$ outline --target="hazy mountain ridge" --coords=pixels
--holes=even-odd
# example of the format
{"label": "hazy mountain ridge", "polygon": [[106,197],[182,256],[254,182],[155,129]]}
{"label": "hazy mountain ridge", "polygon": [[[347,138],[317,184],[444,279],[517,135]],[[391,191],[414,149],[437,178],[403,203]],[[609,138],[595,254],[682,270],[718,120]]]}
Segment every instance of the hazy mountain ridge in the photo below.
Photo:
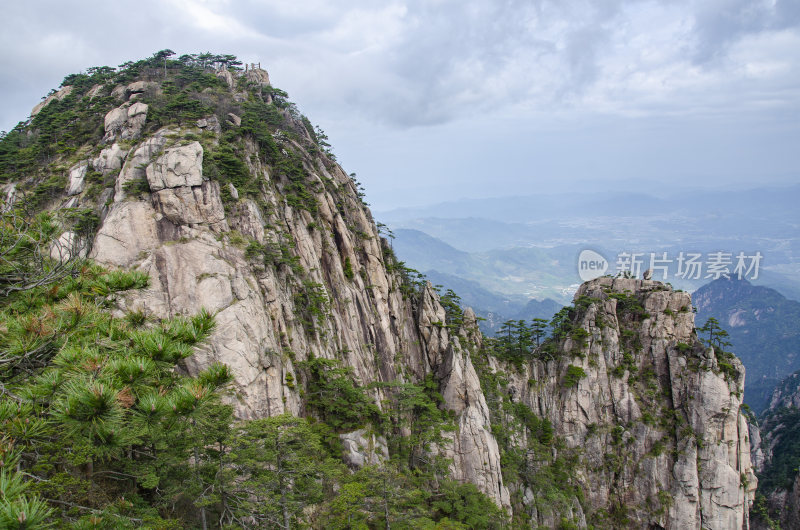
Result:
{"label": "hazy mountain ridge", "polygon": [[522,296],[500,296],[485,289],[475,282],[434,270],[428,270],[424,272],[429,280],[443,289],[452,289],[460,298],[463,305],[473,308],[479,319],[478,323],[482,332],[489,336],[494,335],[503,323],[509,319],[530,321],[535,318],[551,319],[564,305],[551,299],[538,300],[534,299],[528,299]]}
{"label": "hazy mountain ridge", "polygon": [[[747,277],[758,284],[778,289],[793,298],[800,299],[800,217],[795,206],[800,200],[800,186],[792,186],[733,191],[684,190],[661,198],[650,191],[550,194],[455,201],[422,208],[402,209],[379,213],[380,218],[396,229],[415,229],[438,239],[457,249],[476,254],[501,254],[532,247],[567,258],[550,269],[556,290],[576,285],[577,254],[584,248],[598,250],[608,259],[612,267],[619,252],[641,252],[647,260],[651,252],[661,255],[664,251],[674,261],[680,253],[698,252],[704,255],[721,251],[735,255],[740,251],[752,256],[759,251],[763,256],[756,279],[753,273]],[[710,280],[704,272],[698,279],[677,278],[674,264],[666,281],[691,292]],[[512,286],[508,284],[488,288],[509,294],[524,294],[531,291],[532,285]],[[565,255],[558,249],[572,249],[573,256]],[[481,281],[486,288],[493,279],[484,277]],[[443,272],[454,274],[452,270],[437,268]],[[756,209],[757,203],[770,207]]]}

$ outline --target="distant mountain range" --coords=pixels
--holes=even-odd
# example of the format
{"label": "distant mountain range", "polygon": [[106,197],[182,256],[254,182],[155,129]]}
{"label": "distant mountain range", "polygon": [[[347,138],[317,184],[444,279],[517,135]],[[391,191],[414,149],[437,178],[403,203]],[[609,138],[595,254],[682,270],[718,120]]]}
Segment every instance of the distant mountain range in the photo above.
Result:
{"label": "distant mountain range", "polygon": [[[541,299],[550,298],[567,303],[580,281],[577,275],[577,256],[582,249],[590,248],[603,254],[613,267],[620,252],[640,252],[649,260],[650,253],[665,253],[674,261],[680,252],[708,254],[722,251],[734,256],[739,252],[763,255],[756,278],[753,273],[746,277],[757,284],[775,288],[792,298],[800,299],[800,216],[796,207],[800,200],[800,185],[782,188],[762,188],[743,191],[707,191],[675,190],[673,195],[661,197],[650,194],[656,191],[558,194],[462,200],[418,208],[409,208],[377,213],[376,217],[395,230],[398,255],[418,270],[434,270],[476,282],[490,292]],[[666,280],[678,288],[693,291],[714,278],[703,273],[699,278],[684,279],[675,275],[677,271],[674,263]],[[770,205],[766,208],[757,208],[753,205]]]}
{"label": "distant mountain range", "polygon": [[[476,308],[498,310],[506,305],[505,300],[512,302],[512,313],[517,311],[534,298],[540,299],[551,298],[563,304],[569,302],[580,281],[575,272],[575,264],[579,250],[578,246],[568,245],[551,248],[522,247],[471,253],[460,250],[419,230],[399,229],[394,231],[393,247],[398,256],[410,266],[430,276],[437,272],[442,278],[444,284],[453,289],[466,301],[472,297],[471,291],[480,298],[489,293],[501,300],[485,301],[494,305]],[[456,278],[460,281],[460,286],[469,290],[462,292],[453,287]]]}
{"label": "distant mountain range", "polygon": [[556,312],[565,305],[550,298],[543,300],[530,299],[520,296],[502,296],[485,289],[475,282],[434,270],[430,270],[425,273],[429,280],[445,289],[452,289],[461,299],[463,305],[473,308],[479,319],[479,326],[482,332],[490,336],[495,334],[506,320],[524,320],[529,321],[535,318],[542,318],[550,320]]}
{"label": "distant mountain range", "polygon": [[746,370],[745,401],[758,415],[767,405],[775,385],[788,375],[800,368],[800,302],[788,299],[773,289],[753,285],[748,281],[718,279],[700,288],[693,295],[693,303],[697,309],[696,321],[699,327],[710,317],[716,318],[729,333],[733,351],[744,363]]}

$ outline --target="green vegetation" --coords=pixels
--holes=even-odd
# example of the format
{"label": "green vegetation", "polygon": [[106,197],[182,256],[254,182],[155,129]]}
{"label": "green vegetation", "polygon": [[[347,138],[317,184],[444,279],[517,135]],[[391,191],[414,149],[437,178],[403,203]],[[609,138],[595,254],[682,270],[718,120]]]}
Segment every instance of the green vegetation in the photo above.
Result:
{"label": "green vegetation", "polygon": [[791,490],[792,486],[800,468],[800,410],[793,407],[789,408],[782,407],[768,412],[761,423],[762,432],[775,431],[776,442],[772,447],[772,458],[765,467],[759,477],[758,490],[767,494],[779,489]]}
{"label": "green vegetation", "polygon": [[[576,468],[579,464],[579,451],[568,449],[564,441],[554,435],[553,426],[549,420],[538,416],[522,402],[512,400],[508,390],[508,381],[501,371],[496,372],[490,369],[488,356],[493,354],[488,348],[473,356],[473,362],[477,371],[490,409],[493,434],[497,440],[501,453],[501,463],[504,479],[508,483],[517,483],[521,486],[516,497],[512,501],[515,505],[513,526],[526,527],[531,524],[530,517],[522,504],[522,494],[527,487],[532,492],[536,509],[541,514],[560,514],[571,513],[575,503],[584,504],[583,492],[577,480]],[[569,528],[578,522],[564,518],[561,527]],[[519,440],[527,440],[523,445]]]}
{"label": "green vegetation", "polygon": [[299,318],[302,325],[309,333],[315,332],[319,326],[329,315],[330,301],[323,285],[309,280],[303,280],[294,296],[295,308],[295,313]]}
{"label": "green vegetation", "polygon": [[[400,528],[502,528],[506,516],[471,484],[459,484],[447,478],[447,462],[430,452],[454,426],[432,376],[421,384],[395,383],[380,385],[387,401],[384,413],[375,405],[373,393],[356,382],[351,370],[333,361],[312,356],[296,364],[297,374],[287,373],[285,381],[303,395],[312,420],[287,416],[235,423],[231,408],[221,402],[231,375],[224,365],[213,365],[192,378],[175,369],[213,329],[214,317],[208,313],[160,321],[136,311],[117,319],[111,310],[124,291],[146,287],[149,278],[139,272],[107,271],[77,257],[60,265],[42,253],[68,221],[77,231],[94,223],[90,213],[76,210],[60,218],[45,214],[31,220],[14,213],[3,214],[0,254],[6,267],[0,283],[7,292],[0,301],[0,418],[4,430],[0,440],[0,522],[7,528],[41,528],[56,522],[65,527],[132,528],[236,528],[253,526],[350,528],[354,524]],[[342,464],[338,433],[364,427],[389,439],[390,458],[380,464],[352,472]],[[317,284],[307,283],[303,301],[315,320],[328,303]]]}
{"label": "green vegetation", "polygon": [[721,327],[715,318],[711,317],[706,321],[703,327],[697,329],[699,334],[708,334],[706,339],[701,336],[701,341],[709,347],[713,348],[719,369],[728,381],[735,381],[739,375],[733,363],[735,356],[734,354],[724,350],[732,345],[727,339],[729,336],[728,332]]}
{"label": "green vegetation", "polygon": [[[204,312],[192,318],[181,318],[142,328],[135,319],[114,319],[108,309],[118,292],[145,287],[148,277],[137,272],[107,271],[78,259],[58,283],[48,281],[52,270],[33,266],[42,255],[9,252],[5,245],[0,251],[16,270],[26,270],[32,282],[11,292],[0,301],[0,421],[5,431],[0,443],[0,473],[16,494],[5,496],[4,517],[17,516],[16,529],[27,516],[30,528],[49,516],[66,521],[87,521],[92,518],[122,527],[134,527],[145,521],[152,525],[174,517],[174,499],[201,507],[201,492],[210,478],[205,466],[211,456],[207,449],[209,432],[231,421],[230,409],[220,404],[220,392],[230,378],[226,367],[215,364],[194,378],[175,373],[175,364],[192,353],[192,346],[202,340],[213,327],[213,316]],[[25,225],[22,234],[40,246],[54,233],[39,230],[46,217]],[[194,466],[185,465],[193,457]]]}
{"label": "green vegetation", "polygon": [[636,321],[640,321],[649,318],[650,316],[646,311],[637,297],[629,293],[609,293],[608,297],[617,300],[617,314],[619,319],[630,319]]}
{"label": "green vegetation", "polygon": [[587,376],[585,370],[581,367],[573,365],[569,365],[566,371],[563,382],[564,387],[569,388],[573,388],[578,386],[579,381],[583,378]]}
{"label": "green vegetation", "polygon": [[305,375],[305,397],[307,405],[318,417],[336,432],[345,432],[354,430],[366,425],[369,421],[375,422],[379,412],[378,408],[367,395],[362,387],[356,384],[353,380],[352,369],[340,367],[338,361],[312,357],[307,361],[298,364]]}

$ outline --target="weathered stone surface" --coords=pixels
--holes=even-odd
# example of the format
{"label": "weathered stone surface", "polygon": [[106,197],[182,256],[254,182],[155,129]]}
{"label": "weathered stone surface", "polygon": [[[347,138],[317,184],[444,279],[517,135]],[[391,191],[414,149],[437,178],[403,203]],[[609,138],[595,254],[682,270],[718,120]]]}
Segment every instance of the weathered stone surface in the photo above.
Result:
{"label": "weathered stone surface", "polygon": [[225,219],[225,215],[219,192],[219,186],[217,182],[206,181],[197,186],[185,186],[163,189],[153,193],[153,201],[157,211],[161,213],[168,219],[177,225],[211,224],[222,223]]}
{"label": "weathered stone surface", "polygon": [[104,149],[101,152],[96,158],[92,160],[92,167],[97,171],[105,175],[121,169],[128,152],[120,147],[118,143],[115,142],[112,146]]}
{"label": "weathered stone surface", "polygon": [[228,120],[230,124],[237,127],[241,126],[241,117],[233,113],[228,113]]}
{"label": "weathered stone surface", "polygon": [[86,241],[79,238],[75,232],[71,231],[66,231],[60,235],[58,239],[51,244],[49,250],[50,257],[54,260],[62,263],[68,261],[74,257],[86,257],[87,253],[87,246]]}
{"label": "weathered stone surface", "polygon": [[389,459],[389,453],[386,439],[373,433],[369,433],[366,429],[360,429],[349,433],[340,434],[339,438],[342,444],[343,450],[343,458],[346,464],[354,468],[360,468],[366,465],[377,465]]}
{"label": "weathered stone surface", "polygon": [[0,205],[0,212],[4,212],[10,210],[16,201],[17,195],[17,187],[16,183],[8,183],[0,187],[0,194],[3,198],[3,202]]}
{"label": "weathered stone surface", "polygon": [[225,81],[229,88],[235,88],[235,81],[233,76],[230,71],[226,69],[222,69],[217,71],[215,75],[219,78]]}
{"label": "weathered stone surface", "polygon": [[174,132],[170,129],[163,128],[144,141],[134,150],[132,155],[127,157],[123,167],[116,180],[114,201],[119,202],[125,198],[124,185],[138,179],[146,179],[146,167],[162,150],[166,144],[168,135]]}
{"label": "weathered stone surface", "polygon": [[444,434],[451,442],[442,448],[444,456],[452,461],[451,472],[456,479],[472,483],[489,496],[499,505],[510,508],[510,495],[503,482],[499,448],[491,430],[490,414],[478,378],[467,351],[461,346],[461,341],[470,342],[469,336],[478,325],[471,310],[465,317],[465,327],[461,329],[460,337],[451,337],[445,325],[446,313],[432,287],[428,281],[422,294],[419,322],[419,330],[426,346],[427,358],[431,370],[439,382],[445,407],[455,413],[457,420],[457,432]]}
{"label": "weathered stone surface", "polygon": [[126,92],[130,97],[130,95],[143,93],[150,89],[155,89],[159,86],[157,82],[139,81],[128,84],[126,88]]}
{"label": "weathered stone surface", "polygon": [[89,165],[88,161],[83,161],[72,167],[69,172],[69,180],[67,186],[67,196],[79,195],[85,188],[85,178]]}
{"label": "weathered stone surface", "polygon": [[41,110],[55,100],[61,101],[70,94],[72,93],[73,87],[68,85],[63,87],[59,90],[48,96],[41,102],[35,106],[33,108],[30,114],[31,118],[35,117]]}
{"label": "weathered stone surface", "polygon": [[116,98],[122,100],[132,99],[139,96],[149,90],[159,90],[159,84],[155,82],[143,81],[136,81],[126,86],[122,85],[118,85],[111,91],[111,95]]}
{"label": "weathered stone surface", "polygon": [[762,470],[766,461],[766,456],[763,449],[760,429],[757,424],[748,423],[748,431],[750,436],[751,456],[751,460],[753,467],[755,473],[759,474]]}
{"label": "weathered stone surface", "polygon": [[[747,424],[739,412],[745,371],[737,360],[732,363],[738,376],[729,380],[720,372],[715,355],[700,344],[695,333],[690,296],[653,280],[615,279],[604,277],[582,284],[575,296],[585,304],[577,316],[576,326],[589,333],[586,339],[565,338],[559,349],[568,354],[562,361],[533,361],[523,373],[511,375],[510,391],[539,415],[548,418],[570,447],[580,448],[585,459],[579,477],[592,511],[610,505],[614,498],[624,498],[629,518],[638,526],[656,525],[666,528],[746,528],[756,481],[750,462]],[[610,473],[603,457],[616,446],[609,432],[616,430],[625,451],[620,470]],[[579,366],[586,374],[573,388],[564,388],[563,382],[568,366]],[[651,508],[665,491],[672,501],[659,515]],[[669,414],[678,416],[674,423],[662,424],[651,420]],[[628,296],[633,302],[623,302],[609,294]],[[647,374],[647,386],[642,386],[640,374]]]}
{"label": "weathered stone surface", "polygon": [[96,84],[87,92],[86,96],[90,98],[90,100],[100,95],[105,87],[105,86],[100,84]]}
{"label": "weathered stone surface", "polygon": [[128,117],[128,108],[123,106],[124,107],[118,107],[113,109],[106,114],[104,122],[105,131],[107,136],[115,134],[125,125]]}
{"label": "weathered stone surface", "polygon": [[258,206],[253,200],[247,199],[236,204],[232,209],[232,214],[229,219],[229,223],[232,230],[236,230],[245,236],[254,239],[263,245],[266,240],[265,235],[264,220]]}
{"label": "weathered stone surface", "polygon": [[140,101],[133,104],[126,103],[121,106],[111,110],[106,114],[104,122],[105,132],[104,141],[108,142],[116,138],[124,140],[138,138],[145,123],[147,114],[148,106]]}
{"label": "weathered stone surface", "polygon": [[90,257],[101,263],[121,267],[131,267],[143,258],[150,251],[159,246],[160,242],[157,231],[155,216],[156,212],[148,202],[139,201],[114,204],[97,233]]}
{"label": "weathered stone surface", "polygon": [[221,127],[216,115],[210,116],[212,117],[199,119],[196,123],[197,127],[213,133],[218,134],[221,132]]}
{"label": "weathered stone surface", "polygon": [[246,71],[245,76],[248,82],[262,86],[267,86],[271,85],[269,76],[266,70],[259,68],[253,68]]}
{"label": "weathered stone surface", "polygon": [[128,108],[128,115],[126,127],[122,134],[122,139],[138,138],[144,126],[147,117],[148,105],[140,102],[136,102]]}
{"label": "weathered stone surface", "polygon": [[125,92],[126,92],[126,87],[122,85],[121,85],[114,87],[111,92],[111,96],[119,100],[124,98],[127,99]]}
{"label": "weathered stone surface", "polygon": [[203,149],[199,142],[195,141],[187,145],[167,149],[163,154],[147,167],[146,174],[151,190],[158,191],[167,188],[175,188],[183,186],[199,186],[203,180],[202,171]]}

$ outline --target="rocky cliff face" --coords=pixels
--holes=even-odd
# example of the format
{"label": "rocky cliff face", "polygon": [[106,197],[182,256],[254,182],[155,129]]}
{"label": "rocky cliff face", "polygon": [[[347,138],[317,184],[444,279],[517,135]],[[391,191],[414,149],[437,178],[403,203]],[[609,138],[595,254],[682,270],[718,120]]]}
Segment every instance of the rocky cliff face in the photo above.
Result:
{"label": "rocky cliff face", "polygon": [[[103,265],[146,271],[151,279],[149,288],[119,301],[119,314],[137,310],[155,319],[194,314],[203,308],[216,313],[216,329],[206,344],[185,364],[191,374],[219,360],[234,371],[236,415],[246,419],[289,413],[306,415],[296,365],[312,356],[340,360],[364,387],[378,382],[419,381],[432,373],[440,383],[446,407],[453,412],[457,429],[438,450],[452,460],[452,476],[473,483],[503,507],[509,504],[486,406],[468,351],[481,342],[473,315],[459,331],[444,328],[445,312],[436,293],[428,284],[418,292],[401,291],[402,280],[367,208],[360,201],[353,180],[314,144],[302,120],[284,112],[274,137],[283,159],[290,159],[302,174],[303,202],[291,201],[297,186],[279,167],[282,161],[268,165],[258,155],[258,147],[248,139],[239,155],[247,163],[245,170],[255,193],[243,198],[233,183],[224,186],[204,174],[204,158],[218,146],[222,131],[214,115],[180,126],[164,127],[143,136],[149,105],[136,100],[149,85],[139,82],[109,88],[118,103],[103,119],[105,146],[72,167],[66,194],[53,207],[93,207],[103,216],[89,256]],[[113,178],[102,192],[103,203],[86,194],[84,179],[88,169]],[[244,79],[262,90],[270,84],[266,72],[249,70]],[[241,117],[230,112],[229,129],[241,124]],[[220,76],[231,88],[236,83],[230,72]],[[378,404],[386,397],[381,389],[372,391]]]}
{"label": "rocky cliff face", "polygon": [[[561,451],[573,455],[574,482],[585,497],[581,503],[573,502],[573,520],[583,521],[584,513],[594,514],[589,519],[599,525],[674,528],[747,528],[748,510],[756,486],[751,466],[748,427],[740,411],[744,372],[738,360],[726,376],[712,351],[700,344],[695,333],[690,296],[655,281],[601,278],[582,285],[576,295],[576,304],[562,326],[563,336],[548,353],[545,347],[539,349],[540,359],[517,368],[501,363],[492,363],[493,371],[508,373],[507,394],[510,401],[527,405],[536,415],[548,419],[565,444]],[[517,502],[542,526],[558,524],[558,517],[538,503],[536,489],[524,481],[515,485]],[[528,454],[530,468],[540,467],[544,460]]]}
{"label": "rocky cliff face", "polygon": [[[96,85],[82,93],[71,89],[63,97],[105,102],[101,145],[80,146],[53,166],[64,188],[47,200],[47,207],[88,209],[100,218],[89,256],[104,265],[148,272],[150,287],[117,300],[117,313],[139,312],[153,319],[213,311],[217,325],[209,339],[184,365],[193,374],[219,360],[233,371],[237,417],[251,419],[282,414],[311,415],[298,366],[313,357],[339,361],[382,407],[391,392],[384,383],[434,381],[455,426],[431,450],[449,459],[451,476],[472,483],[523,524],[553,526],[563,523],[681,528],[744,528],[755,482],[751,471],[747,427],[739,412],[744,372],[739,362],[724,366],[696,340],[689,296],[653,281],[602,278],[581,286],[571,313],[556,328],[556,338],[515,364],[491,354],[469,309],[455,319],[429,283],[412,281],[379,232],[353,181],[325,150],[304,118],[271,87],[266,72],[250,70],[244,75],[224,70],[199,81],[212,86],[196,94],[195,103],[172,107],[162,99],[174,86],[161,87],[154,76],[119,85]],[[362,430],[340,435],[352,466],[379,462],[387,456],[386,440]],[[7,196],[32,186],[7,184]]]}
{"label": "rocky cliff face", "polygon": [[769,406],[758,419],[751,424],[753,434],[752,456],[760,479],[759,494],[763,496],[763,503],[755,513],[753,529],[770,529],[769,519],[779,523],[782,529],[800,529],[800,475],[797,471],[797,465],[800,460],[800,450],[797,446],[797,441],[800,434],[800,372],[796,372],[785,379],[774,389]]}
{"label": "rocky cliff face", "polygon": [[744,280],[720,278],[700,288],[693,293],[693,301],[697,310],[697,321],[702,324],[710,317],[716,318],[729,333],[729,341],[733,343],[737,354],[747,368],[746,402],[756,414],[760,414],[769,407],[772,390],[782,379],[800,368],[800,330],[796,324],[800,319],[800,303],[786,298],[775,290],[761,286],[755,286]]}

